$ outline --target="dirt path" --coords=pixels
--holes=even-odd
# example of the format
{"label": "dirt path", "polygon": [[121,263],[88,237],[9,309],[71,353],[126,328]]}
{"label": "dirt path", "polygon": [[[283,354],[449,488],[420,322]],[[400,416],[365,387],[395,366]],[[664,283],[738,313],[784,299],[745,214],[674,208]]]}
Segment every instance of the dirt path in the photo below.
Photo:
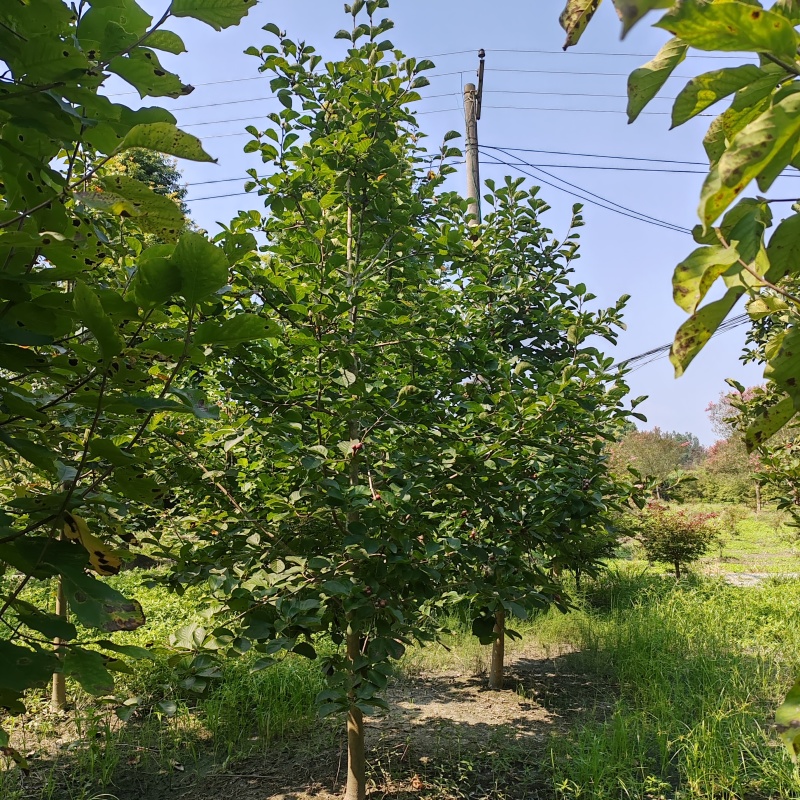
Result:
{"label": "dirt path", "polygon": [[[449,797],[444,785],[460,781],[453,771],[466,770],[471,786],[483,786],[489,795],[499,779],[494,757],[502,750],[505,758],[513,757],[536,764],[550,735],[567,727],[570,718],[588,709],[603,708],[614,688],[591,681],[576,667],[577,654],[565,648],[554,654],[531,647],[515,655],[508,665],[506,687],[501,692],[488,691],[486,678],[456,671],[423,675],[395,681],[388,693],[390,711],[385,716],[370,718],[367,723],[367,744],[370,752],[371,790],[375,798]],[[282,766],[263,771],[254,763],[248,768],[208,777],[205,788],[175,795],[185,800],[219,800],[219,790],[240,800],[329,800],[340,796],[346,765],[345,744],[341,741],[309,760],[307,752],[280,755]]]}

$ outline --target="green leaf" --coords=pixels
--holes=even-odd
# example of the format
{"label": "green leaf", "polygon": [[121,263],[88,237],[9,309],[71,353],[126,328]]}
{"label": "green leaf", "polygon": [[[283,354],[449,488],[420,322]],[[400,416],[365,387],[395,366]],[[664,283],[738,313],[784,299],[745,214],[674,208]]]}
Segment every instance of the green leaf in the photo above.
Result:
{"label": "green leaf", "polygon": [[622,38],[624,39],[627,34],[634,25],[646,14],[652,10],[662,8],[668,8],[673,4],[674,0],[614,0],[614,5],[623,24]]}
{"label": "green leaf", "polygon": [[800,410],[800,330],[793,326],[770,342],[766,350],[766,358],[767,362],[764,372],[764,377],[780,386],[792,399],[796,408]]}
{"label": "green leaf", "polygon": [[633,122],[645,107],[657,94],[664,85],[676,67],[685,59],[688,48],[686,43],[677,38],[673,38],[664,44],[655,57],[649,62],[633,71],[628,78],[628,97],[627,112],[629,124]]}
{"label": "green leaf", "polygon": [[106,668],[105,659],[99,652],[76,647],[70,647],[66,649],[63,664],[64,674],[78,681],[83,689],[90,694],[97,696],[109,694],[114,691],[114,681],[112,676]]}
{"label": "green leaf", "polygon": [[107,68],[111,72],[115,73],[134,87],[142,98],[148,96],[177,98],[191,93],[193,87],[184,85],[178,76],[164,69],[161,64],[155,52],[145,47],[137,47],[124,56],[119,56],[112,59]]}
{"label": "green leaf", "polygon": [[304,641],[296,644],[292,650],[292,652],[313,660],[317,658],[317,652],[311,643]]}
{"label": "green leaf", "polygon": [[0,639],[0,663],[3,667],[0,671],[0,688],[14,692],[21,692],[33,687],[42,686],[49,681],[58,666],[58,661],[52,652],[19,646]]}
{"label": "green leaf", "polygon": [[63,640],[71,640],[77,637],[77,631],[74,625],[62,616],[42,611],[31,604],[21,600],[16,600],[13,605],[19,621],[31,629],[39,632],[50,639],[59,638]]}
{"label": "green leaf", "polygon": [[680,327],[677,333],[670,352],[670,359],[675,369],[676,378],[682,375],[687,367],[704,346],[736,303],[743,293],[743,289],[733,288],[727,291],[724,297],[701,308]]}
{"label": "green leaf", "polygon": [[567,0],[566,5],[560,16],[559,21],[562,27],[567,32],[567,37],[563,47],[564,51],[578,43],[583,33],[600,5],[601,0]]}
{"label": "green leaf", "polygon": [[275,323],[263,317],[253,314],[240,314],[234,318],[218,323],[212,320],[203,323],[198,327],[195,337],[195,344],[209,344],[232,347],[249,341],[253,341],[277,335],[279,331]]}
{"label": "green leaf", "polygon": [[775,405],[765,410],[748,428],[745,435],[745,443],[749,453],[762,445],[789,422],[796,414],[795,404],[791,397],[785,397]]}
{"label": "green leaf", "polygon": [[299,246],[302,253],[309,262],[313,264],[320,264],[322,255],[319,247],[315,242],[305,239],[301,241]]}
{"label": "green leaf", "polygon": [[755,261],[758,255],[762,253],[764,232],[772,221],[772,214],[769,206],[765,201],[749,198],[745,198],[727,212],[720,227],[724,237],[738,253],[740,257],[745,263],[750,264]]}
{"label": "green leaf", "polygon": [[169,640],[171,646],[180,649],[194,651],[202,648],[207,636],[207,630],[195,622],[180,628],[170,635]]}
{"label": "green leaf", "polygon": [[145,34],[153,18],[147,13],[133,0],[114,0],[113,2],[93,3],[84,12],[77,27],[77,36],[84,49],[89,49],[94,45],[100,48],[98,55],[108,56],[117,54],[107,48],[110,23],[128,33],[133,35],[133,42]]}
{"label": "green leaf", "polygon": [[173,0],[170,9],[174,17],[191,17],[207,24],[217,30],[238,24],[251,8],[255,6],[258,0]]}
{"label": "green leaf", "polygon": [[145,648],[133,645],[121,645],[109,640],[101,640],[94,643],[98,646],[115,653],[137,660],[149,660],[154,661],[155,657],[151,651]]}
{"label": "green leaf", "polygon": [[700,247],[694,251],[676,267],[673,278],[673,297],[677,305],[690,313],[694,313],[717,278],[738,262],[739,255],[735,249],[718,246]]}
{"label": "green leaf", "polygon": [[0,440],[4,444],[18,453],[22,457],[53,477],[56,473],[56,463],[57,454],[52,450],[27,439],[12,437],[3,432],[0,432]]}
{"label": "green leaf", "polygon": [[785,146],[796,142],[800,133],[800,92],[788,96],[770,108],[738,133],[718,162],[711,170],[703,185],[699,214],[705,225],[711,224],[741,193],[752,180],[769,167],[785,167],[792,159],[792,152],[787,150]]}
{"label": "green leaf", "polygon": [[656,25],[676,35],[692,46],[702,50],[725,51],[764,52],[793,61],[796,55],[797,39],[793,26],[785,17],[750,4],[733,0],[725,2],[708,3],[701,0],[684,0],[672,7]]}
{"label": "green leaf", "polygon": [[781,705],[776,711],[775,718],[776,727],[780,738],[787,750],[793,762],[797,763],[800,752],[800,680],[797,680]]}
{"label": "green leaf", "polygon": [[200,234],[192,232],[187,232],[181,236],[172,257],[172,262],[181,277],[180,293],[190,307],[212,295],[227,284],[228,276],[228,263],[223,251]]}
{"label": "green leaf", "polygon": [[81,321],[97,340],[101,355],[107,364],[124,349],[125,344],[114,323],[104,310],[97,295],[81,280],[76,282],[73,294],[73,301],[75,310]]}
{"label": "green leaf", "polygon": [[792,24],[797,25],[800,21],[800,2],[797,0],[777,0],[777,1],[771,10],[786,17]]}
{"label": "green leaf", "polygon": [[180,130],[175,124],[167,122],[155,122],[136,125],[128,132],[118,149],[118,153],[130,148],[143,148],[185,159],[201,162],[217,162],[203,148],[199,138]]}
{"label": "green leaf", "polygon": [[124,630],[134,630],[145,624],[145,617],[140,604],[135,600],[126,598],[119,592],[108,584],[95,578],[84,571],[83,567],[77,568],[73,565],[64,565],[60,560],[56,566],[64,577],[64,586],[71,611],[79,622],[85,626],[109,632]]}
{"label": "green leaf", "polygon": [[170,259],[175,248],[170,245],[156,245],[143,251],[137,261],[137,270],[132,283],[132,293],[137,303],[144,308],[156,307],[165,303],[180,291],[181,283],[181,275]]}
{"label": "green leaf", "polygon": [[178,35],[171,31],[163,29],[157,29],[148,36],[146,42],[149,47],[178,55],[187,52],[183,41]]}
{"label": "green leaf", "polygon": [[185,226],[184,216],[178,204],[170,198],[157,193],[144,183],[125,175],[114,175],[100,179],[98,182],[104,191],[128,201],[124,212],[120,212],[122,216],[132,215],[135,219],[135,223],[144,233],[151,233],[165,240],[174,241]]}
{"label": "green leaf", "polygon": [[132,453],[124,451],[110,440],[96,437],[91,440],[89,450],[92,455],[96,457],[101,458],[115,466],[128,466],[135,462],[136,458]]}
{"label": "green leaf", "polygon": [[690,80],[676,98],[672,111],[672,128],[680,125],[725,97],[752,83],[766,74],[756,66],[748,64],[737,67],[721,69],[705,73]]}
{"label": "green leaf", "polygon": [[166,492],[164,486],[160,484],[149,475],[143,472],[141,468],[136,466],[118,468],[114,473],[114,488],[123,496],[140,503],[150,506],[160,504]]}
{"label": "green leaf", "polygon": [[771,237],[767,249],[767,255],[770,265],[764,276],[766,280],[775,284],[784,278],[797,273],[800,268],[800,214],[792,214],[780,223]]}
{"label": "green leaf", "polygon": [[494,632],[495,620],[494,616],[482,615],[473,620],[471,628],[473,634],[479,639],[480,643],[485,645],[491,643],[495,640],[496,636]]}

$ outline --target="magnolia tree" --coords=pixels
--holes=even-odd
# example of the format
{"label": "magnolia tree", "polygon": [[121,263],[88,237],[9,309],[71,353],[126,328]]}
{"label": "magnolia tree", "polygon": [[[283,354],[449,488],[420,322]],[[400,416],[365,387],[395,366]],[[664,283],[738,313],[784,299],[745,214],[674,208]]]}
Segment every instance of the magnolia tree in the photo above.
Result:
{"label": "magnolia tree", "polygon": [[[134,1],[65,3],[60,0],[38,0],[34,3],[5,2],[0,9],[0,59],[5,68],[0,85],[0,295],[0,453],[5,469],[0,527],[0,621],[9,631],[0,638],[0,707],[21,713],[23,691],[45,683],[54,671],[74,677],[88,692],[105,696],[114,690],[108,663],[120,655],[142,657],[148,652],[109,641],[106,634],[143,625],[142,608],[97,578],[120,569],[115,543],[128,536],[125,522],[132,509],[162,503],[166,482],[151,470],[154,429],[172,415],[212,417],[200,396],[183,380],[188,365],[206,360],[204,344],[225,336],[213,318],[229,302],[218,294],[228,282],[229,256],[198,233],[186,232],[181,207],[132,175],[107,173],[104,166],[136,147],[200,161],[212,161],[196,138],[177,129],[173,115],[155,106],[133,110],[102,95],[103,83],[114,73],[145,97],[177,97],[192,90],[160,65],[157,51],[184,52],[180,37],[163,27],[172,17],[193,17],[218,29],[238,23],[256,0],[173,0],[156,23]],[[32,581],[59,580],[57,610],[32,605],[23,594]],[[96,632],[76,645],[76,626],[65,617],[67,603],[75,620]],[[22,761],[0,731],[1,752]],[[162,244],[144,248],[144,234],[156,236]]]}
{"label": "magnolia tree", "polygon": [[[207,479],[209,491],[200,504],[214,519],[197,521],[192,537],[174,551],[183,562],[174,584],[205,582],[213,589],[217,628],[181,632],[183,645],[237,653],[255,649],[264,668],[281,650],[319,659],[329,684],[319,699],[322,714],[344,713],[348,722],[348,800],[365,797],[364,715],[386,706],[382,696],[392,664],[411,642],[429,640],[436,632],[436,607],[480,597],[492,616],[507,609],[519,616],[552,598],[553,581],[544,573],[568,560],[571,547],[604,509],[603,441],[623,418],[624,383],[611,380],[611,363],[585,341],[597,333],[613,340],[620,309],[590,314],[585,287],[570,287],[567,277],[576,242],[557,243],[537,221],[544,203],[512,182],[491,194],[497,209],[491,224],[477,230],[467,225],[466,203],[441,187],[460,152],[447,144],[435,155],[424,152],[411,105],[433,63],[403,57],[384,37],[392,22],[375,18],[384,1],[350,6],[351,28],[336,35],[351,42],[345,60],[323,64],[313,48],[266,26],[278,42],[250,50],[261,62],[284,109],[271,115],[245,148],[277,168],[269,178],[253,177],[248,188],[262,197],[265,211],[243,213],[219,238],[229,251],[255,236],[263,242],[261,260],[238,260],[232,284],[241,308],[270,327],[263,343],[233,351],[225,369],[205,372],[204,385],[223,403],[226,425],[216,433],[175,426],[164,434]],[[225,456],[204,446],[223,443]],[[228,518],[220,525],[220,501]]]}

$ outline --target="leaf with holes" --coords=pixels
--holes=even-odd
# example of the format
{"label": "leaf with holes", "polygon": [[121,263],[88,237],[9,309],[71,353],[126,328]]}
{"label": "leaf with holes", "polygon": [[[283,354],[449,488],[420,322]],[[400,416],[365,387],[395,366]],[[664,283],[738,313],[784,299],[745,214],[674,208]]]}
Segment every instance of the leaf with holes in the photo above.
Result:
{"label": "leaf with holes", "polygon": [[174,124],[167,122],[152,122],[135,125],[127,134],[118,149],[119,152],[132,148],[143,148],[153,150],[180,158],[201,162],[215,162],[216,160],[206,153],[198,138],[181,130]]}

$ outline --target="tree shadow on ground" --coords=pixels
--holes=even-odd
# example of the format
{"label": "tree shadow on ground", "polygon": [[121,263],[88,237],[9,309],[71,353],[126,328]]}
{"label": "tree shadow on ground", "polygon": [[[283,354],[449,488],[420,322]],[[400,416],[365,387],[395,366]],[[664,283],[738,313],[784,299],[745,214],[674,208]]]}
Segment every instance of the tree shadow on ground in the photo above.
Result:
{"label": "tree shadow on ground", "polygon": [[[390,712],[367,720],[371,797],[401,800],[412,797],[551,798],[546,779],[546,745],[552,735],[574,724],[576,717],[609,698],[610,683],[599,685],[582,669],[588,666],[575,652],[549,657],[542,652],[527,652],[508,666],[506,685],[502,691],[490,691],[484,678],[451,672],[412,678],[398,678],[389,689]],[[31,777],[20,776],[19,794],[3,786],[3,797],[84,800],[102,793],[117,800],[219,800],[228,796],[243,800],[322,800],[340,795],[346,775],[346,745],[340,721],[323,721],[302,737],[280,741],[251,754],[221,752],[197,724],[197,731],[183,731],[178,747],[137,747],[136,723],[130,723],[124,739],[112,734],[104,741],[73,742],[72,751],[56,748],[44,757],[33,759]]]}

